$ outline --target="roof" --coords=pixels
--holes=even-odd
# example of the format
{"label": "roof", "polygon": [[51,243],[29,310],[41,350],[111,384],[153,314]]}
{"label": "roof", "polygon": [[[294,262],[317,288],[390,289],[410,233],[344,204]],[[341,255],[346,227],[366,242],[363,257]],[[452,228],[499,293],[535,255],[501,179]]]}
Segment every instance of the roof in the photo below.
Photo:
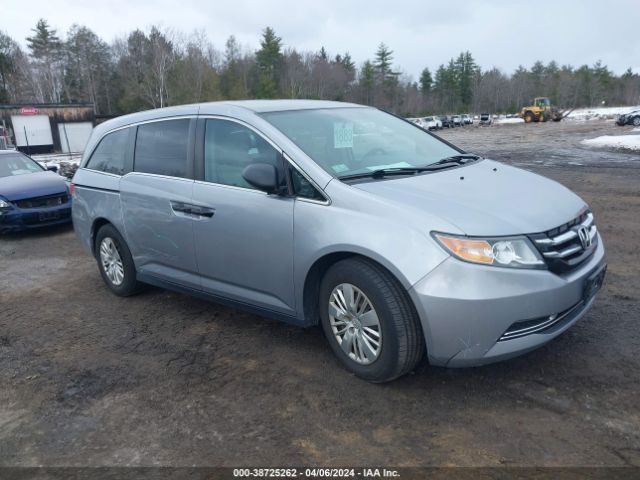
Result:
{"label": "roof", "polygon": [[143,111],[114,118],[106,121],[95,127],[94,133],[100,137],[104,132],[117,128],[140,122],[149,121],[175,116],[188,116],[201,114],[229,116],[241,118],[247,115],[278,111],[354,107],[366,108],[365,106],[351,103],[319,100],[254,100],[222,101],[174,106]]}
{"label": "roof", "polygon": [[241,107],[259,113],[278,111],[314,109],[339,108],[350,107],[361,107],[363,106],[351,103],[332,101],[321,100],[279,99],[277,100],[245,100],[233,101],[213,102],[201,104],[201,111],[206,111],[207,106],[211,105],[226,104]]}

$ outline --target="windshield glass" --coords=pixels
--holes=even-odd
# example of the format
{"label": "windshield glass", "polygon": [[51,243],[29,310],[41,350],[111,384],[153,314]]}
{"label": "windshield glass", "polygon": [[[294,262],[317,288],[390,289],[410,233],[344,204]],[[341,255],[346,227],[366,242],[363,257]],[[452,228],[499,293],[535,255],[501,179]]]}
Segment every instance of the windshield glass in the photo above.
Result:
{"label": "windshield glass", "polygon": [[8,154],[0,154],[0,177],[4,177],[20,175],[40,172],[44,170],[43,168],[39,166],[36,162],[25,156],[19,153],[12,153]]}
{"label": "windshield glass", "polygon": [[409,123],[374,108],[346,108],[316,109],[263,113],[263,117],[281,131],[326,171],[339,178],[343,176],[389,168],[408,167],[422,167],[461,153],[423,130],[415,127]]}

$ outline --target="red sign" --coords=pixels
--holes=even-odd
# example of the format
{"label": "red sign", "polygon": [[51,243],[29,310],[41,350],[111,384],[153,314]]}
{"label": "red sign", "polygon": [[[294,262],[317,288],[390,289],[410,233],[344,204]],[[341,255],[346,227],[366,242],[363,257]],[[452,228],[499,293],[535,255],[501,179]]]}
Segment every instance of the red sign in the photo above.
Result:
{"label": "red sign", "polygon": [[20,109],[20,113],[23,115],[33,115],[38,113],[38,109],[34,107],[23,107]]}

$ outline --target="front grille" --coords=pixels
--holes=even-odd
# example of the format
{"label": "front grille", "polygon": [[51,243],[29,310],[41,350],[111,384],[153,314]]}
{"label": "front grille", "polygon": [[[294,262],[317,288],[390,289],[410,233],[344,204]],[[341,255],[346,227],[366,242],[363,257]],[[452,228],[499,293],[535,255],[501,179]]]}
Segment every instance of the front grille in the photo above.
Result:
{"label": "front grille", "polygon": [[44,213],[25,213],[22,217],[22,222],[26,225],[34,225],[43,224],[65,220],[71,217],[71,208],[62,208],[64,209],[55,210],[51,212]]}
{"label": "front grille", "polygon": [[19,208],[24,209],[38,208],[55,206],[64,204],[68,201],[68,197],[67,193],[45,196],[31,198],[19,200],[14,202]]}
{"label": "front grille", "polygon": [[516,322],[511,325],[497,341],[504,341],[522,337],[535,333],[542,333],[556,326],[560,327],[564,323],[569,321],[574,318],[576,313],[579,313],[579,308],[585,303],[582,301],[568,309],[560,313],[544,317]]}
{"label": "front grille", "polygon": [[[533,241],[545,260],[550,271],[557,273],[567,273],[578,267],[592,256],[596,249],[598,240],[597,231],[592,213],[588,211],[569,222],[544,233],[529,235],[529,238]],[[585,248],[580,238],[579,231],[583,226],[586,230],[590,244]]]}

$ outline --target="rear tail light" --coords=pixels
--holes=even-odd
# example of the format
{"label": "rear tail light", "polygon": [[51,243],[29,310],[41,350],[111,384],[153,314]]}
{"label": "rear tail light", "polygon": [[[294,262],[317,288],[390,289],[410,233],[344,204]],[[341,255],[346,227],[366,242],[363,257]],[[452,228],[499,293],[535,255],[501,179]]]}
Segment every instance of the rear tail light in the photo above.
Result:
{"label": "rear tail light", "polygon": [[75,186],[73,182],[72,181],[69,185],[69,191],[71,196],[74,196],[75,190]]}

